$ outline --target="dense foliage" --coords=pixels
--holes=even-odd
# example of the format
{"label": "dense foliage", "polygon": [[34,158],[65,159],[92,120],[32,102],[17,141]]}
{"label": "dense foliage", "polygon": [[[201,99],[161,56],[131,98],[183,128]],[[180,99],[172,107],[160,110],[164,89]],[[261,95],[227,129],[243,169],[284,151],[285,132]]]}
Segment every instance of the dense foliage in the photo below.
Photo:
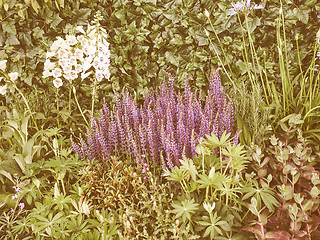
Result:
{"label": "dense foliage", "polygon": [[[320,50],[320,3],[315,0],[253,0],[232,1],[189,0],[1,0],[0,8],[0,239],[269,239],[318,239],[320,235],[319,220],[319,209],[320,78],[319,66]],[[218,71],[210,73],[210,68]]]}

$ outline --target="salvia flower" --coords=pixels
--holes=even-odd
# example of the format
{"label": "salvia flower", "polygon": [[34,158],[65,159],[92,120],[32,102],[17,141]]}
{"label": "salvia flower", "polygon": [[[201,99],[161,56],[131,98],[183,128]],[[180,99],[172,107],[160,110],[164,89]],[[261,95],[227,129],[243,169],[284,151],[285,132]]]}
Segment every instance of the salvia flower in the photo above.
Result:
{"label": "salvia flower", "polygon": [[133,96],[126,90],[122,91],[121,95],[115,94],[115,104],[110,111],[104,106],[105,111],[100,112],[99,120],[91,119],[92,127],[89,129],[86,143],[81,137],[79,146],[73,142],[72,147],[82,158],[95,159],[103,162],[121,151],[134,156],[138,165],[142,167],[143,172],[157,165],[161,165],[163,169],[167,168],[171,169],[180,164],[179,160],[184,156],[191,158],[197,154],[195,150],[200,138],[212,133],[220,137],[224,131],[233,133],[236,139],[238,135],[234,128],[234,121],[232,101],[229,100],[221,84],[219,69],[211,73],[209,80],[209,90],[204,100],[201,92],[192,92],[187,80],[184,95],[175,92],[173,86],[173,77],[168,74],[169,78],[169,83],[164,82],[159,88],[149,93],[145,98],[144,104],[138,106],[135,101]]}

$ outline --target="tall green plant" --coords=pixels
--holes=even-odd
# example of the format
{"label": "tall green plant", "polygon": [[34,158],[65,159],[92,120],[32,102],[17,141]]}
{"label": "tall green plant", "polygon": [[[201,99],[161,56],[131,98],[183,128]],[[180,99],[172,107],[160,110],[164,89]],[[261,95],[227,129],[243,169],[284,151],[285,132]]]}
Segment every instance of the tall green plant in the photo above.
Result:
{"label": "tall green plant", "polygon": [[[255,38],[253,34],[252,24],[249,19],[249,14],[254,8],[259,9],[263,7],[244,1],[235,3],[230,10],[230,15],[236,15],[241,29],[242,46],[241,51],[244,64],[242,66],[246,71],[251,87],[252,91],[258,93],[261,85],[262,90],[261,95],[264,102],[255,108],[262,115],[266,112],[265,108],[270,111],[270,119],[276,131],[279,127],[277,124],[280,119],[293,113],[301,114],[305,121],[302,125],[302,129],[306,132],[306,137],[316,141],[320,140],[319,128],[317,123],[320,117],[319,110],[320,99],[319,94],[320,85],[319,78],[319,74],[315,69],[316,54],[319,48],[318,40],[314,43],[314,52],[308,67],[302,66],[302,61],[299,47],[298,36],[296,39],[297,57],[296,61],[298,62],[300,71],[298,74],[292,72],[292,57],[288,50],[293,48],[288,42],[287,36],[288,28],[287,30],[286,18],[281,0],[278,15],[275,21],[276,31],[276,54],[278,58],[279,74],[280,81],[270,81],[270,76],[268,64],[266,60],[266,55],[259,56],[258,53],[262,49],[256,47]],[[210,25],[213,30],[222,50],[225,59],[229,58],[224,51],[220,40],[214,29],[214,26],[208,13],[206,13]],[[238,115],[238,122],[243,126],[245,116]],[[239,82],[234,88],[238,92]],[[257,131],[249,127],[250,130],[257,134]],[[221,60],[219,64],[224,64]],[[239,101],[245,102],[244,99]],[[304,71],[301,69],[308,69]],[[256,16],[255,20],[258,21]]]}

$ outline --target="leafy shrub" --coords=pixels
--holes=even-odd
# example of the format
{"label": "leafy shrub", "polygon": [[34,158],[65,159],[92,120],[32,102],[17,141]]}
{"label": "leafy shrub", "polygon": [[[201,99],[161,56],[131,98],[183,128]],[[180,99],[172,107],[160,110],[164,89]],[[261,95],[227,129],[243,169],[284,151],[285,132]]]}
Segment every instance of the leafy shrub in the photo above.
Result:
{"label": "leafy shrub", "polygon": [[[173,205],[174,209],[175,217],[180,220],[182,229],[188,227],[193,231],[201,235],[202,239],[247,239],[244,234],[240,231],[245,214],[245,209],[246,203],[244,198],[245,192],[243,192],[243,187],[254,187],[251,182],[246,179],[244,175],[246,168],[247,160],[245,154],[244,146],[240,145],[235,145],[230,137],[230,133],[223,133],[220,139],[213,134],[206,135],[206,139],[202,139],[196,149],[198,155],[193,159],[184,158],[181,162],[181,167],[176,167],[171,171],[167,170],[164,174],[169,181],[179,182],[181,189],[178,199]],[[273,196],[273,192],[267,188],[265,194],[272,200],[271,207],[277,204],[276,200]]]}
{"label": "leafy shrub", "polygon": [[[233,125],[233,111],[232,102],[228,100],[221,85],[218,69],[215,73],[210,75],[210,88],[204,101],[202,101],[202,97],[200,92],[192,92],[187,80],[186,82],[184,96],[174,91],[173,84],[173,78],[169,73],[169,80],[168,85],[164,82],[161,87],[147,95],[144,101],[143,106],[139,107],[132,97],[127,91],[122,91],[121,100],[117,97],[116,104],[110,112],[106,103],[97,123],[95,119],[91,120],[92,126],[87,135],[87,144],[82,138],[80,146],[73,142],[74,151],[78,153],[81,158],[96,159],[102,161],[106,161],[112,155],[116,154],[121,151],[127,154],[133,154],[136,160],[144,169],[147,167],[156,167],[161,164],[163,169],[169,168],[172,169],[175,165],[179,165],[179,159],[184,155],[188,157],[192,157],[196,154],[195,147],[198,143],[198,139],[208,133],[213,132],[219,136],[225,131],[230,132],[234,132]],[[235,136],[237,139],[237,132]]]}
{"label": "leafy shrub", "polygon": [[170,212],[171,207],[174,197],[174,190],[171,188],[170,183],[158,184],[150,172],[142,174],[140,168],[116,157],[112,157],[107,164],[89,160],[89,164],[83,170],[81,180],[85,187],[84,191],[86,198],[90,200],[93,205],[93,209],[101,211],[107,209],[114,222],[118,225],[118,234],[120,239],[195,239],[196,234],[192,234],[187,230],[181,230]]}
{"label": "leafy shrub", "polygon": [[110,214],[106,211],[91,211],[92,207],[89,200],[84,197],[82,187],[79,183],[79,176],[78,171],[83,167],[84,162],[78,160],[78,158],[70,155],[72,150],[60,149],[56,158],[45,160],[44,159],[28,165],[26,169],[25,174],[14,187],[15,191],[7,196],[17,201],[11,209],[9,204],[0,204],[3,210],[0,216],[1,227],[0,228],[0,239],[91,239],[110,238],[117,234],[117,226],[114,222]]}
{"label": "leafy shrub", "polygon": [[303,137],[299,127],[303,122],[300,115],[293,114],[279,121],[283,132],[268,135],[263,143],[265,147],[262,149],[256,146],[252,150],[252,158],[253,162],[252,166],[257,175],[253,182],[261,187],[267,186],[273,188],[277,193],[281,206],[274,211],[273,215],[270,215],[270,211],[260,204],[254,198],[251,203],[249,209],[258,219],[253,221],[254,227],[247,226],[243,228],[247,231],[252,232],[256,235],[257,239],[268,239],[273,238],[280,239],[315,239],[319,238],[319,221],[315,220],[319,218],[320,193],[319,190],[319,151],[313,152]]}

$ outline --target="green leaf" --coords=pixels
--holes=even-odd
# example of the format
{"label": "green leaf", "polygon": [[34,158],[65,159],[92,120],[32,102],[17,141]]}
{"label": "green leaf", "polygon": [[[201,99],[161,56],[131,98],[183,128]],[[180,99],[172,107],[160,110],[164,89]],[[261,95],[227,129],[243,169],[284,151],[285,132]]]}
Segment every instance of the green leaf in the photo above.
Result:
{"label": "green leaf", "polygon": [[62,9],[63,7],[64,9],[64,0],[56,0],[56,1]]}
{"label": "green leaf", "polygon": [[37,1],[38,0],[31,0],[31,5],[35,12],[38,13],[40,8],[40,6]]}
{"label": "green leaf", "polygon": [[16,36],[16,35],[11,34],[9,35],[8,36],[6,40],[6,45],[12,46],[17,45],[21,44],[20,43],[20,42]]}
{"label": "green leaf", "polygon": [[14,183],[15,183],[10,173],[2,169],[0,169],[0,174],[1,174],[10,180]]}
{"label": "green leaf", "polygon": [[59,23],[63,20],[59,15],[60,14],[55,14],[50,25],[51,28],[55,29]]}
{"label": "green leaf", "polygon": [[165,54],[166,59],[172,64],[178,67],[179,65],[179,57],[174,55],[171,51],[169,52],[168,50]]}
{"label": "green leaf", "polygon": [[15,35],[13,36],[17,35],[15,24],[14,20],[13,19],[9,19],[5,21],[2,21],[2,30],[10,35]]}

